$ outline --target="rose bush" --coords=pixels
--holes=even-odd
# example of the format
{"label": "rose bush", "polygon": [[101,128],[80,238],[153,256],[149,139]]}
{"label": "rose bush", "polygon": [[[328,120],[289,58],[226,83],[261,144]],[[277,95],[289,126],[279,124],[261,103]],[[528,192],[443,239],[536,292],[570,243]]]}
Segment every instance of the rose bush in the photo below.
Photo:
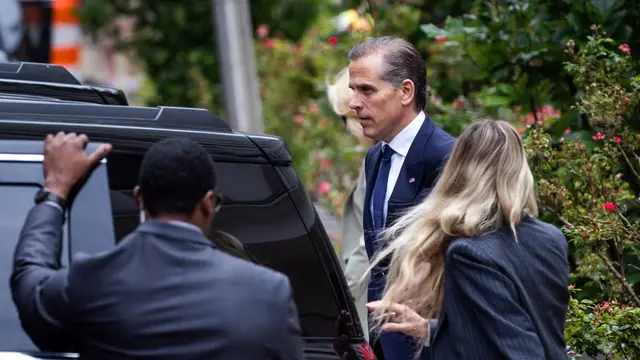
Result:
{"label": "rose bush", "polygon": [[570,344],[574,345],[569,347],[568,355],[571,360],[582,358],[577,354],[583,354],[589,356],[605,355],[607,359],[623,359],[628,360],[640,358],[640,312],[640,308],[617,304],[615,301],[610,302],[596,303],[587,299],[579,300],[571,297],[569,311],[567,315],[566,329],[565,334]]}
{"label": "rose bush", "polygon": [[567,72],[574,76],[574,82],[581,90],[573,108],[586,118],[593,130],[575,132],[568,128],[561,136],[553,136],[548,130],[548,124],[536,124],[527,131],[525,138],[530,164],[536,178],[540,205],[549,218],[557,221],[570,242],[572,267],[572,282],[582,284],[586,289],[575,293],[567,318],[566,337],[573,353],[591,355],[604,354],[609,359],[636,359],[640,354],[640,300],[638,293],[640,286],[640,222],[637,217],[638,195],[634,187],[640,179],[640,135],[634,127],[635,116],[640,99],[640,77],[637,66],[629,55],[631,50],[627,44],[617,44],[593,24],[592,34],[579,50],[573,40],[568,42],[566,52],[570,60],[565,65]]}

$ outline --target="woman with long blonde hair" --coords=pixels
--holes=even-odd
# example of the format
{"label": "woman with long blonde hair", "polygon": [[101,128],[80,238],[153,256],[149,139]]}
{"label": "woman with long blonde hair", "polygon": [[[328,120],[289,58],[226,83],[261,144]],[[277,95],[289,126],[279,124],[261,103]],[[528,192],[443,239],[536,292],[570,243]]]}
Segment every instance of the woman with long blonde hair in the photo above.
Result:
{"label": "woman with long blonde hair", "polygon": [[471,124],[458,138],[451,155],[430,195],[383,233],[381,239],[388,242],[386,248],[376,255],[370,269],[382,260],[390,257],[387,283],[382,300],[367,304],[378,331],[402,332],[415,338],[417,358],[427,351],[433,360],[566,359],[564,332],[565,318],[568,306],[568,281],[569,277],[567,241],[559,229],[534,218],[538,212],[534,190],[534,180],[529,167],[521,138],[511,125],[502,121],[484,120]]}

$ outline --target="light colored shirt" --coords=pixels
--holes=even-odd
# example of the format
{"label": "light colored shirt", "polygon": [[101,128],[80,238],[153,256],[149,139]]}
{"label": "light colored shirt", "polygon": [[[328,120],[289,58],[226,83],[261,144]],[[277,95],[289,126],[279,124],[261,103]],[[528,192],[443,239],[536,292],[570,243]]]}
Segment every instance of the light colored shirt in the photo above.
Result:
{"label": "light colored shirt", "polygon": [[[425,113],[421,111],[411,123],[410,123],[388,143],[382,141],[382,146],[388,146],[395,151],[391,158],[391,163],[387,186],[386,195],[383,210],[383,226],[386,221],[388,206],[388,202],[391,196],[409,150],[414,140],[422,126],[426,117]],[[371,201],[370,210],[373,218],[373,201]]]}

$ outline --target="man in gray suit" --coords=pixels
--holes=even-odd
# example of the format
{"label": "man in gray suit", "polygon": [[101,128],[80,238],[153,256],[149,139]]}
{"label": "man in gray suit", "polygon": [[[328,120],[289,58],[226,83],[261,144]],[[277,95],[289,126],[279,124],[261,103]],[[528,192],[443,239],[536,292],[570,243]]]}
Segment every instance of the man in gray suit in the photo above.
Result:
{"label": "man in gray suit", "polygon": [[215,191],[216,177],[212,160],[202,147],[188,139],[165,139],[152,146],[144,157],[135,196],[147,220],[111,251],[75,259],[68,269],[60,266],[64,213],[71,190],[112,148],[105,144],[89,156],[84,152],[89,139],[84,135],[60,133],[46,138],[44,152],[45,189],[36,196],[37,204],[28,214],[15,252],[11,288],[23,327],[35,344],[45,351],[66,351],[66,339],[72,339],[82,358],[93,359],[273,359],[294,360],[303,359],[301,332],[289,282],[284,275],[221,252],[204,235],[219,204]]}

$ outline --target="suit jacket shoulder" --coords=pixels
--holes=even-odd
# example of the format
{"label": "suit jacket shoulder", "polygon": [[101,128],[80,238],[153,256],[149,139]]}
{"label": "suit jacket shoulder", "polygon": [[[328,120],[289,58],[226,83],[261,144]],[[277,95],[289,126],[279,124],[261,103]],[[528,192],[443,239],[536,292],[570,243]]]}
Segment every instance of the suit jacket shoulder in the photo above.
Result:
{"label": "suit jacket shoulder", "polygon": [[525,219],[516,226],[516,233],[517,237],[513,234],[512,230],[508,228],[499,229],[495,231],[475,237],[463,237],[455,239],[448,247],[446,253],[446,258],[450,258],[451,254],[460,253],[473,254],[482,259],[489,261],[504,262],[504,252],[515,253],[520,245],[538,253],[558,255],[564,257],[568,252],[568,244],[561,230],[555,226],[531,217]]}
{"label": "suit jacket shoulder", "polygon": [[455,142],[455,137],[449,134],[436,125],[432,134],[428,141],[428,146],[423,147],[422,161],[424,165],[425,172],[428,172],[430,176],[425,176],[423,183],[427,183],[430,188],[435,181],[436,175],[439,174],[448,159]]}

